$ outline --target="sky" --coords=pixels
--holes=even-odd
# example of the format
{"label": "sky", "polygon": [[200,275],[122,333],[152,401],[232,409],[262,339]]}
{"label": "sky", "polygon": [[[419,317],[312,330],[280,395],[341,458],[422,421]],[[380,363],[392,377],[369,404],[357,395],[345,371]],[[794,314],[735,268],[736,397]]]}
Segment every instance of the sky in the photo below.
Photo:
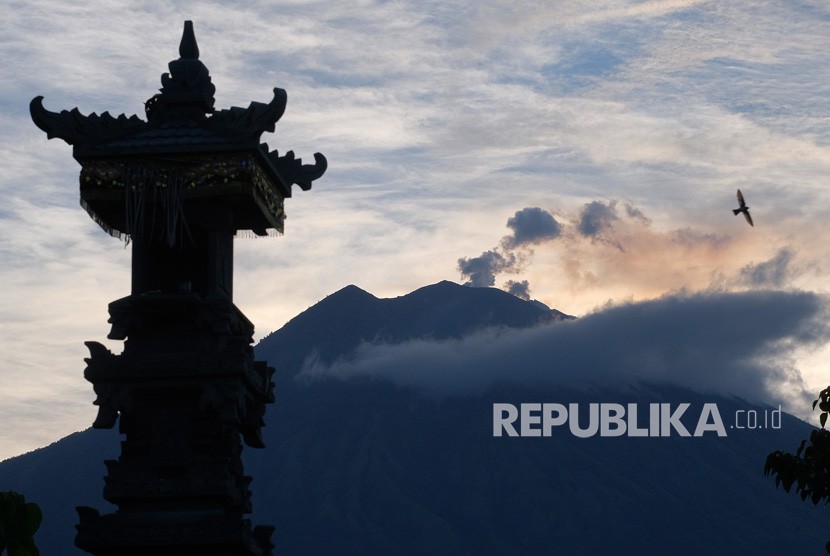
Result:
{"label": "sky", "polygon": [[[47,139],[28,117],[29,100],[43,94],[46,109],[144,116],[143,103],[157,92],[168,62],[176,58],[184,20],[193,20],[201,55],[215,85],[217,109],[270,101],[274,86],[288,91],[288,106],[274,133],[262,136],[272,149],[292,150],[309,163],[319,150],[330,166],[309,192],[296,191],[286,203],[285,235],[276,238],[236,240],[234,302],[256,324],[258,340],[332,292],[352,283],[380,297],[394,297],[441,280],[502,288],[592,322],[682,297],[736,303],[754,299],[765,309],[758,319],[797,314],[791,332],[779,330],[755,357],[775,349],[807,391],[817,392],[830,383],[825,336],[797,332],[817,319],[828,290],[830,138],[830,7],[819,1],[491,1],[287,1],[276,2],[93,0],[80,7],[53,0],[8,2],[0,26],[0,164],[0,346],[3,356],[0,392],[0,460],[36,448],[90,425],[96,414],[91,385],[83,379],[85,340],[101,341],[118,353],[120,344],[107,340],[107,303],[129,294],[130,249],[101,230],[79,206],[77,165],[66,142]],[[756,226],[732,214],[738,187],[745,196]]]}

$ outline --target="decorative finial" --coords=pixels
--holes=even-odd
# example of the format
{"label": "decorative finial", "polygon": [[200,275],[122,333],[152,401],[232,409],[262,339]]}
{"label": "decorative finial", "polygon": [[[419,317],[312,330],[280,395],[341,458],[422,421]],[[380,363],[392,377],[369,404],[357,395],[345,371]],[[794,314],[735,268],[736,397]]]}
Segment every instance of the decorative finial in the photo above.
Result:
{"label": "decorative finial", "polygon": [[182,59],[199,59],[199,51],[194,32],[193,23],[190,19],[184,22],[184,29],[179,48],[179,54]]}
{"label": "decorative finial", "polygon": [[161,75],[162,91],[147,101],[145,105],[148,120],[157,122],[166,119],[204,118],[206,114],[214,112],[214,96],[215,89],[206,66],[199,59],[199,51],[196,41],[192,21],[188,20],[184,25],[184,29],[179,48],[180,59],[171,61],[168,65],[170,72]]}

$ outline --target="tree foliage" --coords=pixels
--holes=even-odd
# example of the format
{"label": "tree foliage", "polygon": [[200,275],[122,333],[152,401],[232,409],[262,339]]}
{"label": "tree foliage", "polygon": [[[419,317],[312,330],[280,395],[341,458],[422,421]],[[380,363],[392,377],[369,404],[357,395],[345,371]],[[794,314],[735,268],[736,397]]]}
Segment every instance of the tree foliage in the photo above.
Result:
{"label": "tree foliage", "polygon": [[42,514],[38,505],[33,503],[26,503],[22,494],[11,492],[0,492],[0,556],[6,549],[9,556],[39,556],[39,551],[35,545],[33,537],[42,522]]}
{"label": "tree foliage", "polygon": [[[830,410],[830,386],[822,391],[812,405],[814,411],[817,405],[821,412],[818,419],[822,428],[812,431],[809,438],[802,441],[795,454],[776,451],[768,455],[764,468],[765,476],[775,476],[776,487],[781,486],[789,493],[794,485],[796,493],[800,495],[802,500],[810,499],[815,506],[821,501],[830,504],[830,432],[825,428]],[[830,554],[830,540],[825,548]]]}

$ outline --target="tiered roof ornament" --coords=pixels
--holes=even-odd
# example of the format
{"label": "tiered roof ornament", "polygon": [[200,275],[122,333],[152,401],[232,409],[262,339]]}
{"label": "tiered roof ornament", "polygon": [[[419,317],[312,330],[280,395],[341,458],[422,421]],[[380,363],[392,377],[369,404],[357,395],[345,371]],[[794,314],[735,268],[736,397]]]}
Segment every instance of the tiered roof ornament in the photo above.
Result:
{"label": "tiered roof ornament", "polygon": [[[98,223],[112,235],[139,242],[148,234],[164,234],[172,247],[183,235],[188,215],[183,203],[186,199],[221,197],[232,202],[234,232],[249,231],[257,235],[283,231],[284,199],[291,196],[292,184],[307,190],[327,169],[327,160],[321,153],[314,153],[315,164],[305,164],[290,151],[282,155],[260,142],[261,133],[274,131],[276,123],[285,111],[287,96],[283,89],[276,88],[269,103],[251,102],[247,108],[233,107],[216,111],[214,107],[214,88],[208,69],[200,60],[192,22],[186,21],[179,49],[180,59],[169,62],[169,73],[162,74],[160,91],[145,103],[146,121],[135,115],[113,117],[109,113],[82,115],[77,108],[56,113],[44,108],[41,96],[34,98],[29,106],[33,120],[51,138],[58,137],[73,146],[73,156],[81,165],[81,204]],[[151,230],[141,205],[142,197],[163,198],[166,211],[164,229]]]}

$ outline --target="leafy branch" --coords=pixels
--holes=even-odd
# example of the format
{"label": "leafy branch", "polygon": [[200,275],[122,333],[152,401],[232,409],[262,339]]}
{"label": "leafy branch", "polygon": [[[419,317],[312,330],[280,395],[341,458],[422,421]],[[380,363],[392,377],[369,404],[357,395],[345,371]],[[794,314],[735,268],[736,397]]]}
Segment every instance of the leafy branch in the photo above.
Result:
{"label": "leafy branch", "polygon": [[[818,406],[821,412],[818,419],[822,428],[812,431],[809,438],[802,441],[795,454],[776,451],[768,455],[764,467],[764,476],[775,476],[776,488],[782,486],[787,493],[791,492],[793,485],[803,501],[809,498],[815,506],[822,500],[826,503],[830,503],[830,432],[825,427],[830,409],[830,386],[822,391],[812,405],[813,410]],[[825,548],[830,554],[830,540]]]}
{"label": "leafy branch", "polygon": [[7,550],[9,556],[39,556],[39,551],[35,545],[33,537],[42,522],[42,514],[38,505],[33,503],[26,503],[23,495],[15,492],[0,492],[0,554]]}

